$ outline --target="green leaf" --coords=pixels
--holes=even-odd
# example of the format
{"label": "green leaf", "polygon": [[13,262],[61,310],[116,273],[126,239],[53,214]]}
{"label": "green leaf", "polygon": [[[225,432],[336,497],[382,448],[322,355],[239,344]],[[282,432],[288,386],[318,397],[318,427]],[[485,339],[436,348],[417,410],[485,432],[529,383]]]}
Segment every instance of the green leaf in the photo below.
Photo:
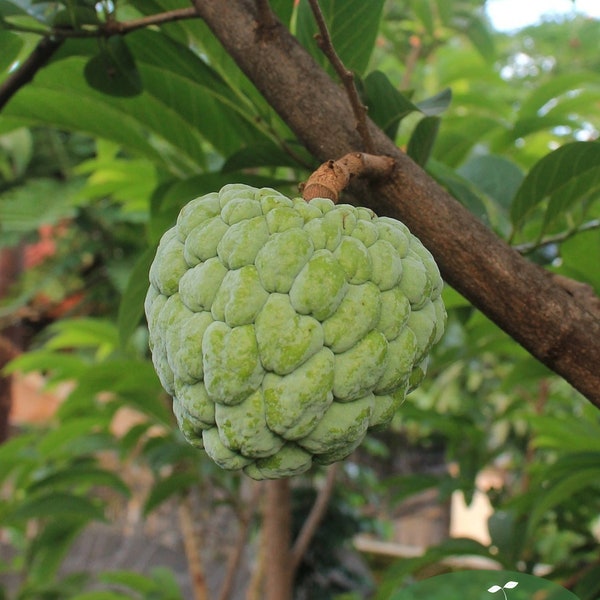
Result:
{"label": "green leaf", "polygon": [[402,585],[410,575],[426,567],[455,556],[480,556],[493,559],[488,548],[475,540],[464,538],[452,538],[436,546],[430,547],[423,555],[416,558],[404,558],[396,562],[386,571],[374,597],[374,600],[390,600],[394,599],[401,600],[401,595],[394,594]]}
{"label": "green leaf", "polygon": [[497,155],[483,155],[474,157],[458,169],[458,173],[473,183],[493,200],[498,206],[507,211],[517,190],[523,181],[524,176],[522,171],[515,163],[508,159]]}
{"label": "green leaf", "polygon": [[75,29],[81,29],[81,25],[96,25],[100,23],[97,12],[92,8],[81,6],[72,6],[67,9],[58,11],[54,17],[53,22],[53,27],[59,27]]}
{"label": "green leaf", "polygon": [[304,164],[312,162],[311,157],[300,147],[292,146],[291,152],[287,152],[282,146],[270,141],[264,141],[245,146],[228,157],[221,170],[224,174],[249,168],[288,166],[294,168],[301,166],[295,156],[298,155],[302,160]]}
{"label": "green leaf", "polygon": [[489,218],[485,204],[479,196],[471,183],[455,171],[436,160],[431,159],[428,163],[427,168],[428,172],[455,197],[455,198],[484,223],[489,224]]}
{"label": "green leaf", "polygon": [[410,5],[412,10],[423,26],[425,30],[430,36],[434,36],[435,30],[435,23],[434,19],[435,11],[433,6],[431,0],[411,0]]}
{"label": "green leaf", "polygon": [[50,521],[37,536],[33,539],[29,549],[28,566],[28,578],[41,584],[45,583],[55,578],[57,572],[60,567],[65,556],[76,538],[86,523],[86,519],[65,517]]}
{"label": "green leaf", "polygon": [[[320,5],[336,52],[346,67],[360,76],[364,73],[368,65],[375,42],[385,0],[371,0],[367,2],[360,0],[320,0]],[[328,71],[332,70],[323,54],[317,46],[313,36],[317,33],[317,26],[307,0],[300,0],[297,16],[297,30],[296,34],[300,41],[313,55],[321,65],[326,66]]]}
{"label": "green leaf", "polygon": [[16,34],[12,32],[4,30],[0,30],[0,73],[5,71],[11,66],[18,56],[20,51],[23,46],[23,39]]}
{"label": "green leaf", "polygon": [[3,370],[6,373],[40,371],[47,373],[47,383],[52,382],[79,378],[85,372],[88,367],[87,363],[79,356],[64,354],[60,354],[42,349],[40,350],[32,350],[22,354],[10,362]]}
{"label": "green leaf", "polygon": [[99,357],[107,355],[119,345],[118,331],[115,325],[107,320],[99,318],[86,317],[84,318],[63,319],[52,324],[49,329],[52,336],[45,345],[47,349],[56,350],[78,348],[96,348]]}
{"label": "green leaf", "polygon": [[519,113],[519,119],[533,119],[540,118],[544,113],[544,108],[555,102],[558,98],[571,96],[575,90],[581,89],[585,90],[592,86],[596,86],[600,85],[600,76],[595,72],[577,70],[577,71],[564,73],[555,75],[547,80],[547,81],[536,86],[523,101],[520,106]]}
{"label": "green leaf", "polygon": [[198,479],[193,473],[187,472],[181,473],[174,473],[154,484],[146,501],[144,507],[144,514],[147,515],[172,496],[176,494],[182,493],[188,490],[194,485],[198,483]]}
{"label": "green leaf", "polygon": [[90,499],[75,495],[62,492],[53,492],[42,495],[26,497],[12,512],[4,516],[8,523],[22,520],[61,517],[76,518],[86,520],[104,520],[104,514],[103,509]]}
{"label": "green leaf", "polygon": [[99,578],[102,582],[113,585],[124,586],[141,593],[146,594],[150,594],[157,591],[156,583],[147,577],[136,572],[124,570],[117,570],[102,573]]}
{"label": "green leaf", "polygon": [[369,116],[386,134],[391,140],[395,139],[401,120],[409,114],[421,110],[417,106],[396,89],[387,76],[382,71],[372,71],[363,82],[363,88],[364,100],[368,108]]}
{"label": "green leaf", "polygon": [[547,512],[556,506],[566,502],[579,492],[592,488],[597,492],[597,484],[600,480],[600,452],[581,452],[566,455],[548,468],[542,476],[542,481],[538,483],[541,493],[536,494],[529,514],[526,537],[534,536],[536,528]]}
{"label": "green leaf", "polygon": [[427,116],[436,116],[441,114],[448,109],[452,101],[452,92],[451,88],[444,88],[443,90],[432,96],[416,103],[416,107]]}
{"label": "green leaf", "polygon": [[592,193],[597,193],[600,189],[600,142],[574,142],[563,146],[538,161],[523,181],[516,194],[511,207],[511,219],[515,228],[519,229],[530,212],[544,201],[549,201],[546,217],[546,224],[577,201],[588,197]]}
{"label": "green leaf", "polygon": [[422,167],[425,167],[431,155],[440,126],[440,117],[429,116],[420,120],[416,126],[410,138],[407,148],[407,154],[418,164]]}
{"label": "green leaf", "polygon": [[8,190],[0,195],[0,230],[3,235],[12,236],[17,239],[26,234],[36,231],[41,224],[53,224],[65,218],[73,217],[75,213],[74,202],[75,195],[81,184],[77,182],[67,184],[55,180],[43,178],[31,178],[21,185]]}
{"label": "green leaf", "polygon": [[135,61],[124,40],[121,36],[112,36],[105,40],[100,40],[100,52],[90,59],[85,66],[84,72],[86,80],[91,87],[105,94],[120,97],[129,97],[141,94],[143,86],[140,74],[136,66]]}
{"label": "green leaf", "polygon": [[144,314],[144,300],[148,290],[149,285],[148,272],[155,254],[156,248],[153,246],[145,251],[138,259],[133,268],[126,287],[120,302],[117,320],[117,324],[121,346],[125,347],[131,336],[137,328]]}
{"label": "green leaf", "polygon": [[463,31],[480,54],[487,62],[492,62],[496,55],[494,40],[488,27],[484,21],[474,14],[464,12],[457,15],[456,22],[459,30]]}
{"label": "green leaf", "polygon": [[600,297],[600,269],[598,269],[598,256],[600,256],[600,226],[595,229],[580,233],[572,237],[561,244],[560,249],[561,264],[557,271],[565,275],[590,284],[595,290]]}
{"label": "green leaf", "polygon": [[80,466],[76,465],[72,465],[67,468],[56,471],[47,475],[40,479],[36,479],[28,488],[28,493],[35,493],[45,488],[64,488],[69,489],[70,486],[76,487],[80,486],[86,490],[98,486],[103,486],[108,487],[126,497],[131,495],[130,489],[116,473],[103,469],[84,464]]}
{"label": "green leaf", "polygon": [[62,423],[58,427],[51,430],[43,436],[38,445],[38,449],[41,455],[47,459],[56,458],[63,456],[72,456],[72,452],[73,443],[80,439],[84,439],[89,437],[100,429],[108,426],[108,419],[105,417],[101,419],[99,415],[94,415],[75,419]]}
{"label": "green leaf", "polygon": [[124,593],[108,591],[91,591],[75,595],[70,597],[70,600],[131,600],[131,596]]}

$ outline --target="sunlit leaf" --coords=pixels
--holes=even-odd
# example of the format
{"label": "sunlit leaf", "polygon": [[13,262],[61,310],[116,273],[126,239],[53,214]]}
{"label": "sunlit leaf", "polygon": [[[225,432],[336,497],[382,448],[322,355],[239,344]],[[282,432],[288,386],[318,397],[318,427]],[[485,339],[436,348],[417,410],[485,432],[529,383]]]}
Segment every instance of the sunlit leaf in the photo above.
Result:
{"label": "sunlit leaf", "polygon": [[562,207],[567,207],[590,194],[590,185],[593,192],[600,189],[600,144],[593,142],[574,142],[563,146],[541,159],[531,170],[522,183],[516,194],[511,207],[511,218],[515,228],[520,228],[527,215],[544,201],[549,199],[552,207],[549,218],[553,218]]}

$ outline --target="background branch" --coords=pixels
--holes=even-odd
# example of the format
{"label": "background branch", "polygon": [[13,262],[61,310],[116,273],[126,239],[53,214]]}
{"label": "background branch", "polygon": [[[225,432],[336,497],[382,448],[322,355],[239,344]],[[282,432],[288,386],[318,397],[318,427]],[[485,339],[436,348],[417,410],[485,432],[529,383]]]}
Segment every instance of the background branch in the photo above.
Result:
{"label": "background branch", "polygon": [[43,67],[60,47],[64,40],[44,37],[38,43],[32,52],[22,64],[8,76],[8,77],[0,86],[0,111],[18,90],[32,80],[39,69]]}
{"label": "background branch", "polygon": [[[18,68],[14,70],[0,86],[0,112],[18,90],[33,79],[38,70],[45,66],[52,56],[68,38],[90,38],[109,37],[115,35],[124,35],[145,27],[163,24],[174,21],[199,17],[193,6],[188,8],[177,9],[123,22],[111,20],[100,26],[92,29],[77,29],[55,28],[49,31],[39,42],[33,51]],[[34,30],[15,26],[10,28],[15,31],[30,32],[40,34],[39,30]]]}
{"label": "background branch", "polygon": [[337,472],[339,463],[334,463],[328,469],[325,481],[318,494],[309,514],[304,522],[300,531],[292,547],[291,552],[290,568],[293,578],[325,514],[335,487]]}
{"label": "background branch", "polygon": [[[551,279],[543,269],[530,262],[498,237],[452,197],[407,156],[399,150],[385,134],[369,121],[369,128],[377,154],[392,156],[397,163],[393,173],[379,184],[361,190],[361,203],[370,207],[377,213],[402,220],[433,253],[446,281],[543,363],[563,377],[600,408],[600,321],[584,308],[564,289]],[[336,158],[361,147],[363,141],[354,126],[355,119],[345,94],[318,65],[283,25],[278,24],[262,44],[256,44],[253,26],[257,18],[255,3],[248,0],[193,0],[198,12],[240,67],[309,150],[322,161]]]}

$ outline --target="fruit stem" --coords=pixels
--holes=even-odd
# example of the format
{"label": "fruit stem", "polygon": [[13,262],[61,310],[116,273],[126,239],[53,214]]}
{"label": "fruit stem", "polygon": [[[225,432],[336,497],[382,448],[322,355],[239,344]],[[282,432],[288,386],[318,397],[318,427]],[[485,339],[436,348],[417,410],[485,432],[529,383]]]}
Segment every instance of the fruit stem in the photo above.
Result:
{"label": "fruit stem", "polygon": [[291,544],[291,493],[289,479],[279,479],[265,482],[265,496],[263,519],[263,534],[265,538],[266,580],[266,600],[291,600],[293,585],[292,570],[290,566]]}
{"label": "fruit stem", "polygon": [[395,162],[393,158],[387,156],[375,155],[359,152],[349,153],[337,160],[329,160],[321,165],[313,172],[305,183],[300,186],[303,199],[307,201],[318,197],[331,199],[334,203],[338,201],[341,192],[353,178],[362,177],[373,179],[379,179],[389,176],[394,168]]}

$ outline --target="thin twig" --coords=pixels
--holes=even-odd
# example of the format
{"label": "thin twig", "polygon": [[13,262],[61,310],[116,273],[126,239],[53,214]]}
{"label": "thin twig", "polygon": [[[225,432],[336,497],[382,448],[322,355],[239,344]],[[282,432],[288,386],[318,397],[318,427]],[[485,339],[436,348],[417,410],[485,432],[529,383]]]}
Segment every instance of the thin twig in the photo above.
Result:
{"label": "thin twig", "polygon": [[9,30],[17,32],[41,34],[54,39],[83,38],[89,38],[110,37],[116,35],[125,35],[139,29],[156,25],[160,25],[175,21],[198,18],[198,14],[193,6],[188,8],[175,9],[126,21],[119,21],[111,19],[97,26],[85,26],[79,29],[60,27],[56,27],[46,30],[41,30],[37,28],[11,24]]}
{"label": "thin twig", "polygon": [[536,250],[549,245],[562,243],[577,234],[587,231],[598,229],[600,229],[600,219],[596,219],[587,222],[574,229],[551,236],[546,237],[539,241],[535,242],[525,243],[513,246],[514,249],[521,254],[526,255]]}
{"label": "thin twig", "polygon": [[219,596],[219,600],[229,600],[232,593],[236,575],[241,560],[248,536],[253,517],[257,507],[261,489],[257,482],[252,482],[253,484],[251,497],[247,509],[242,512],[240,516],[240,527],[235,545],[230,554],[225,575]]}
{"label": "thin twig", "polygon": [[63,43],[63,40],[44,37],[38,43],[31,53],[16,70],[15,69],[0,86],[0,111],[20,88],[32,80],[38,70],[46,64]]}
{"label": "thin twig", "polygon": [[[110,20],[103,24],[92,29],[77,29],[53,28],[41,39],[33,51],[23,62],[0,86],[0,111],[18,90],[31,81],[37,72],[46,64],[67,38],[92,38],[109,37],[115,35],[125,35],[141,28],[162,24],[182,19],[198,18],[197,10],[193,7],[177,9],[123,22]],[[11,31],[30,32],[40,34],[39,30],[16,26],[11,26]]]}
{"label": "thin twig", "polygon": [[316,39],[320,48],[328,59],[341,80],[343,84],[351,104],[356,120],[356,128],[363,141],[365,151],[369,153],[374,153],[374,146],[367,122],[367,115],[368,109],[361,101],[354,80],[354,75],[351,71],[347,69],[335,50],[321,9],[318,0],[309,0],[310,5],[319,29],[319,33]]}
{"label": "thin twig", "polygon": [[302,527],[292,547],[291,553],[290,568],[293,575],[298,568],[324,516],[335,486],[338,467],[338,463],[335,463],[328,468],[325,482],[319,492],[308,516],[304,522]]}

